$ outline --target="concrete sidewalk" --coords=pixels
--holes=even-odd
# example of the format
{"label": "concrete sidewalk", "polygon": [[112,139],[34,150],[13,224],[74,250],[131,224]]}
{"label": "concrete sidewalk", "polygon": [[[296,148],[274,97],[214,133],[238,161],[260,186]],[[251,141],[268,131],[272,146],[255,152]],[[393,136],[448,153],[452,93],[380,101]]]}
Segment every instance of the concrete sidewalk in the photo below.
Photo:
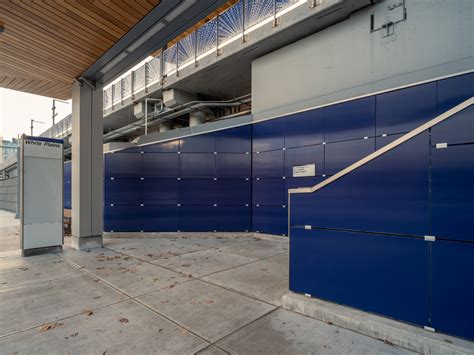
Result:
{"label": "concrete sidewalk", "polygon": [[15,218],[15,214],[13,213],[2,210],[0,210],[0,253],[14,251],[20,249],[20,220]]}
{"label": "concrete sidewalk", "polygon": [[334,354],[390,354],[409,353],[407,350],[313,319],[280,308],[281,296],[287,291],[288,253],[287,239],[279,237],[260,239],[247,234],[221,235],[217,233],[181,235],[156,238],[105,239],[105,248],[80,253],[66,247],[63,253],[22,258],[16,255],[0,255],[0,352],[5,354],[48,353],[117,353],[222,354],[229,353],[252,354],[304,354],[311,353]]}

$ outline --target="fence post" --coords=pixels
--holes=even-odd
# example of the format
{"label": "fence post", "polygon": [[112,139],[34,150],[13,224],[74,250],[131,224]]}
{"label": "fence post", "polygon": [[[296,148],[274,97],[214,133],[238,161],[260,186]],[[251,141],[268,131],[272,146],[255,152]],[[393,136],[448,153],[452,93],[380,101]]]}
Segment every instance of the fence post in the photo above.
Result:
{"label": "fence post", "polygon": [[245,24],[246,10],[246,6],[247,0],[242,0],[242,43],[245,43],[247,40],[247,38],[245,34]]}
{"label": "fence post", "polygon": [[277,13],[277,0],[273,0],[274,19],[273,23],[273,27],[277,27],[279,24],[279,22],[276,15]]}
{"label": "fence post", "polygon": [[149,71],[149,65],[147,61],[145,64],[144,72],[145,76],[145,93],[148,93],[148,87]]}
{"label": "fence post", "polygon": [[124,84],[124,78],[121,78],[120,81],[121,83],[120,94],[121,103],[123,106],[124,94],[125,89]]}
{"label": "fence post", "polygon": [[135,71],[132,71],[131,74],[131,97],[133,101],[135,97],[135,80],[136,78]]}

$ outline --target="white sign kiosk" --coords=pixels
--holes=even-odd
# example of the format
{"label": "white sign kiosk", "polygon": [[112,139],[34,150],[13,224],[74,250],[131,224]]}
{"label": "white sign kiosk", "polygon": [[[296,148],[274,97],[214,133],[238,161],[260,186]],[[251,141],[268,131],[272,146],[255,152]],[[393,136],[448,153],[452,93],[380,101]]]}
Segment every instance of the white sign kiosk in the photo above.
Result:
{"label": "white sign kiosk", "polygon": [[40,137],[23,136],[21,141],[20,156],[20,196],[21,240],[22,256],[29,256],[44,252],[62,250],[63,240],[63,140]]}

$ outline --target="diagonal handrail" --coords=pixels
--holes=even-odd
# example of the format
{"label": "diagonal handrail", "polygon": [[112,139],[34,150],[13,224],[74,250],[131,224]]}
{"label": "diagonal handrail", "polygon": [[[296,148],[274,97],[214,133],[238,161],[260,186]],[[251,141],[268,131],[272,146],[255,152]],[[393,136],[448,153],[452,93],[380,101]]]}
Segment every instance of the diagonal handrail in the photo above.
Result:
{"label": "diagonal handrail", "polygon": [[305,187],[289,189],[287,193],[291,194],[312,193],[328,185],[355,170],[393,149],[419,134],[440,123],[459,112],[474,104],[474,96],[461,103],[411,131],[398,139],[374,152],[349,166],[323,181],[322,182],[311,187]]}

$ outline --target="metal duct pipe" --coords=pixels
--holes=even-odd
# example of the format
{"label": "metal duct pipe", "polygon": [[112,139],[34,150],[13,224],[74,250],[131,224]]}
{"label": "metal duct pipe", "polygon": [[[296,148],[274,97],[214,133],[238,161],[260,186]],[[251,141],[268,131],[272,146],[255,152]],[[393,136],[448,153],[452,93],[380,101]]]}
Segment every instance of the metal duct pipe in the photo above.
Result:
{"label": "metal duct pipe", "polygon": [[[148,127],[187,113],[209,107],[228,107],[237,106],[251,101],[251,93],[234,99],[221,101],[192,101],[172,109],[166,110],[163,106],[163,111],[155,114],[153,112],[150,119],[154,119],[150,122],[146,122],[147,127]],[[142,127],[145,122],[145,118],[139,121],[139,122],[130,124],[110,132],[104,135],[104,141],[105,143],[117,138],[121,137]]]}

